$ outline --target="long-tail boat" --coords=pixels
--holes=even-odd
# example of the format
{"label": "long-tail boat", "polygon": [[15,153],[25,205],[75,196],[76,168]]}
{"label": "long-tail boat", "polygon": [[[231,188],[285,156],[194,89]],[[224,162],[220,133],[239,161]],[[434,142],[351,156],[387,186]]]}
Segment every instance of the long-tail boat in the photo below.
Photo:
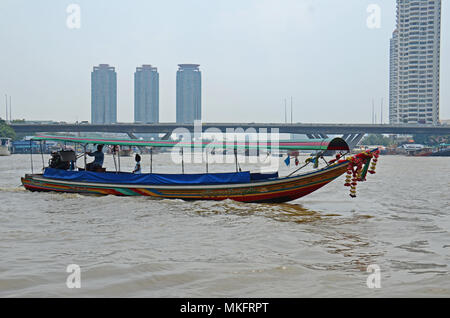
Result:
{"label": "long-tail boat", "polygon": [[[81,144],[84,148],[84,163],[86,169],[86,148],[89,144],[98,145],[149,147],[151,157],[153,147],[179,147],[182,151],[187,147],[197,147],[215,149],[220,147],[233,150],[236,158],[236,171],[223,173],[171,174],[153,173],[152,168],[150,173],[135,174],[126,172],[101,170],[101,172],[90,171],[80,168],[76,172],[68,162],[76,162],[76,156],[61,152],[61,161],[68,163],[57,168],[43,167],[43,173],[26,174],[21,180],[24,187],[31,191],[48,191],[103,195],[132,196],[146,196],[160,198],[191,200],[219,200],[230,199],[243,202],[276,203],[291,201],[309,194],[324,186],[340,176],[346,173],[345,185],[350,187],[350,196],[356,196],[356,186],[358,182],[365,181],[367,173],[374,173],[379,151],[376,149],[364,151],[348,157],[349,148],[346,142],[341,138],[320,139],[254,143],[191,142],[160,140],[155,141],[114,139],[98,139],[40,135],[32,138],[41,142],[49,140],[67,143]],[[317,169],[299,174],[300,167],[285,177],[280,177],[278,173],[253,173],[238,169],[236,152],[240,149],[274,149],[275,145],[278,150],[292,151],[299,150],[315,151],[316,155],[307,159],[302,167],[312,163]],[[322,154],[331,151],[338,152],[333,159],[326,161]],[[326,166],[318,167],[319,158],[324,160]]]}

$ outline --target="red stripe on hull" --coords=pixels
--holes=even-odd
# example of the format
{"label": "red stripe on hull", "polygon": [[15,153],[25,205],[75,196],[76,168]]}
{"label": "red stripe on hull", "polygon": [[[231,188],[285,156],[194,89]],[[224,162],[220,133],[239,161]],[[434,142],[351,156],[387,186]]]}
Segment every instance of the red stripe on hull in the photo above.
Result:
{"label": "red stripe on hull", "polygon": [[[234,197],[230,199],[241,202],[254,203],[281,203],[291,201],[300,198],[313,192],[330,182],[325,182],[325,183],[313,185],[309,187],[288,191],[281,193],[277,193],[263,194],[251,196]],[[227,197],[222,199],[228,199]]]}

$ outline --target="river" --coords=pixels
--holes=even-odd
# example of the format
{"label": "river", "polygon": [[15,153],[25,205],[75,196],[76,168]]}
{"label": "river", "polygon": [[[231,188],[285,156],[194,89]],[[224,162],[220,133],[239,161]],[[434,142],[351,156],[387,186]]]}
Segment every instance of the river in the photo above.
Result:
{"label": "river", "polygon": [[[0,297],[450,297],[450,158],[427,158],[395,156],[380,156],[376,174],[369,175],[366,182],[358,184],[358,196],[353,199],[348,195],[349,189],[343,186],[344,176],[310,195],[287,204],[245,204],[227,200],[222,202],[167,200],[158,200],[142,197],[87,196],[75,194],[33,193],[20,188],[20,177],[30,172],[30,155],[14,155],[0,158]],[[181,167],[171,163],[167,154],[154,155],[154,172],[181,171]],[[69,264],[79,265],[81,288],[68,288],[66,282],[70,274],[66,270]],[[132,157],[121,158],[122,169],[131,171],[134,164]],[[185,167],[187,173],[204,169],[200,163]],[[40,156],[34,156],[34,168],[37,172],[42,164]],[[285,167],[281,160],[280,174],[286,174],[294,169]],[[114,167],[111,156],[106,156],[106,166]],[[233,172],[233,163],[219,167]],[[149,169],[146,156],[143,162],[143,170]],[[377,272],[367,272],[368,268],[380,268]],[[368,287],[367,279],[376,285]],[[377,273],[379,280],[370,279]]]}

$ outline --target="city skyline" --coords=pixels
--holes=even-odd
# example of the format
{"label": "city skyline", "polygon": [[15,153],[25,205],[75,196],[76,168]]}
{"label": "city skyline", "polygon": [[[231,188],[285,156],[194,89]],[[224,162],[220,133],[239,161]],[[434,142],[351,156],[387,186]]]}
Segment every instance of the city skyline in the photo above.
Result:
{"label": "city skyline", "polygon": [[[117,75],[114,67],[107,64],[99,64],[99,66],[94,66],[91,75],[91,123],[96,124],[109,124],[117,122],[117,102],[116,98],[117,94]],[[156,67],[149,64],[144,64],[141,66],[137,66],[134,75],[134,123],[159,123],[159,74]],[[201,120],[201,73],[199,69],[200,64],[178,64],[176,87],[177,96],[176,113],[176,123],[194,123],[195,120]]]}
{"label": "city skyline", "polygon": [[[117,121],[122,122],[133,122],[133,82],[127,74],[132,74],[137,66],[150,61],[157,66],[160,73],[160,122],[171,122],[176,118],[176,82],[175,75],[177,62],[194,61],[201,64],[204,74],[202,91],[203,121],[214,122],[238,121],[247,122],[271,122],[284,120],[283,97],[294,96],[294,122],[333,122],[370,123],[372,118],[372,100],[389,100],[389,40],[395,27],[395,2],[386,0],[376,1],[381,10],[381,23],[379,27],[368,27],[367,20],[371,13],[367,11],[371,1],[350,0],[338,5],[332,1],[281,1],[276,4],[266,1],[220,1],[212,3],[197,1],[189,5],[181,1],[172,1],[168,3],[138,2],[124,6],[117,2],[78,2],[81,9],[81,28],[69,29],[66,24],[67,15],[65,3],[33,3],[5,0],[0,5],[1,23],[15,28],[0,28],[0,37],[5,48],[0,61],[0,91],[14,98],[13,113],[14,119],[77,121],[90,120],[90,84],[87,75],[93,66],[105,62],[115,66],[117,73]],[[446,87],[450,81],[450,43],[447,39],[450,22],[447,18],[449,3],[444,1],[442,8],[441,86]],[[441,88],[440,117],[444,120],[450,118],[450,92]],[[388,122],[388,103],[384,103],[383,122]],[[131,46],[134,50],[121,50]],[[4,117],[4,106],[0,116]]]}

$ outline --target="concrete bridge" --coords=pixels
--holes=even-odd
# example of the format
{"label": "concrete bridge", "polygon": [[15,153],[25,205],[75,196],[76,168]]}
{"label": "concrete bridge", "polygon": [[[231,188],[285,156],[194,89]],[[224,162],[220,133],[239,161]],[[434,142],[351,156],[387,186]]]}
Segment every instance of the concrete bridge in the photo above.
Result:
{"label": "concrete bridge", "polygon": [[273,129],[278,129],[278,133],[304,134],[311,138],[327,138],[328,135],[341,135],[347,142],[352,147],[356,146],[366,133],[375,134],[421,134],[444,135],[450,134],[450,125],[435,126],[431,125],[415,125],[403,124],[399,125],[383,124],[331,124],[309,123],[295,123],[291,124],[279,123],[202,123],[202,125],[169,123],[147,124],[126,123],[108,124],[24,124],[11,124],[12,128],[19,133],[51,133],[74,132],[83,132],[126,133],[132,138],[136,138],[133,134],[142,133],[165,133],[164,139],[170,138],[168,137],[177,130],[183,129],[191,132],[198,131],[205,131],[224,132],[233,131],[238,129],[248,132],[256,130],[256,132],[274,132]]}
{"label": "concrete bridge", "polygon": [[[438,126],[430,125],[418,125],[400,124],[396,125],[386,124],[331,124],[309,123],[296,123],[292,124],[278,123],[202,123],[201,127],[202,131],[213,128],[225,133],[228,129],[234,129],[241,128],[245,130],[253,128],[258,131],[266,128],[268,133],[272,129],[278,129],[280,133],[304,134],[309,135],[346,134],[424,134],[443,135],[450,134],[450,125],[442,125]],[[184,128],[192,132],[194,131],[194,124],[161,123],[155,124],[140,124],[128,123],[106,124],[11,124],[11,126],[17,133],[33,133],[44,132],[48,133],[63,132],[97,132],[120,133],[170,133],[179,128]]]}

